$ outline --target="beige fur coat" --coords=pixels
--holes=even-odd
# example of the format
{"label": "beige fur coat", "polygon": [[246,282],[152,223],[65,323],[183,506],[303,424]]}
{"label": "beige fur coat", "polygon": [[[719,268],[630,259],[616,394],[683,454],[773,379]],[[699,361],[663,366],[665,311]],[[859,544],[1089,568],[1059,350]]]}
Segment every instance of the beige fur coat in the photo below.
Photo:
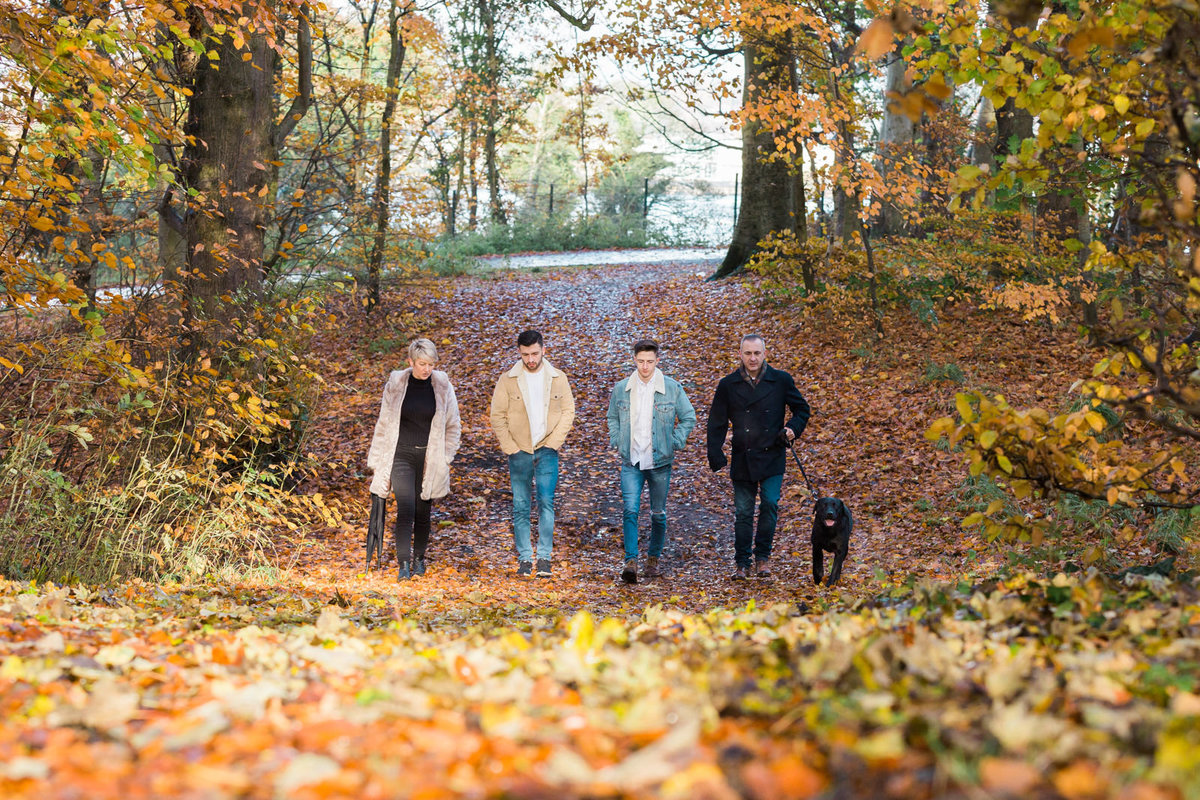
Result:
{"label": "beige fur coat", "polygon": [[[431,422],[420,497],[425,500],[441,498],[449,494],[449,467],[459,448],[461,435],[461,422],[455,392],[445,372],[434,370],[431,376],[435,398],[435,414]],[[402,407],[412,369],[392,371],[384,388],[379,416],[367,458],[367,467],[374,473],[370,488],[371,493],[381,497],[388,497],[391,492],[391,474],[399,429]]]}

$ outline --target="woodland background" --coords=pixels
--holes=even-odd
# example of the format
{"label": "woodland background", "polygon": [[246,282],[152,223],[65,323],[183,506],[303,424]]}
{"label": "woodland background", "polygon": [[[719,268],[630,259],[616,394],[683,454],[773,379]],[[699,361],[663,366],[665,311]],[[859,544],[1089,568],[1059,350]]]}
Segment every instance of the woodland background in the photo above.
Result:
{"label": "woodland background", "polygon": [[[884,3],[820,0],[722,2],[501,0],[197,3],[0,2],[0,548],[5,793],[66,796],[80,787],[204,796],[374,795],[841,797],[883,787],[888,796],[1200,797],[1200,656],[1194,564],[1200,401],[1197,312],[1200,295],[1200,8],[1190,1]],[[847,587],[826,593],[805,582],[802,552],[773,587],[734,591],[720,579],[720,550],[696,554],[694,583],[620,596],[610,568],[583,550],[586,510],[564,540],[580,566],[552,588],[518,586],[480,516],[502,475],[486,454],[486,429],[456,468],[462,487],[438,524],[477,549],[451,549],[424,589],[411,590],[360,569],[366,483],[360,471],[379,386],[413,336],[430,334],[459,362],[456,385],[485,384],[524,288],[535,284],[559,305],[538,307],[618,378],[625,333],[674,332],[680,372],[698,388],[727,368],[731,328],[770,326],[772,346],[830,411],[810,446],[846,490],[868,535]],[[736,214],[719,265],[494,275],[474,265],[479,253],[714,242],[701,208],[731,179],[700,164],[731,130],[741,151]],[[619,298],[627,282],[650,297],[626,332]],[[672,524],[707,531],[700,504]],[[704,499],[722,490],[698,477],[686,490]],[[611,465],[580,454],[580,469],[605,476]],[[602,394],[607,372],[580,384],[590,399]],[[789,493],[800,518],[805,486]]]}

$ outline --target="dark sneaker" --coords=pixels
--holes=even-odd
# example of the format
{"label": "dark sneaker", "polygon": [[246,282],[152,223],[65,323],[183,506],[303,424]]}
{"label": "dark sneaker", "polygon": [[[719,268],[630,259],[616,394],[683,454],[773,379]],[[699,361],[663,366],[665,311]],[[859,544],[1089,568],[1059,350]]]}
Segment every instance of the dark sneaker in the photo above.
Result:
{"label": "dark sneaker", "polygon": [[412,574],[409,561],[399,561],[398,577],[398,581],[405,581],[411,578]]}
{"label": "dark sneaker", "polygon": [[768,559],[763,559],[756,562],[756,576],[761,579],[771,580],[772,576],[770,568],[770,563]]}
{"label": "dark sneaker", "polygon": [[520,561],[518,566],[517,575],[520,577],[527,577],[531,575],[533,566],[532,562],[528,561]]}
{"label": "dark sneaker", "polygon": [[737,566],[736,570],[731,576],[731,580],[738,581],[743,581],[747,579],[748,575],[748,568],[743,566]]}
{"label": "dark sneaker", "polygon": [[424,558],[416,558],[413,563],[412,572],[413,576],[423,576],[426,572],[426,562]]}
{"label": "dark sneaker", "polygon": [[661,577],[662,573],[659,569],[659,557],[648,557],[644,573],[645,577],[651,579]]}
{"label": "dark sneaker", "polygon": [[638,584],[637,565],[637,558],[625,560],[623,570],[621,573],[621,579],[628,584]]}
{"label": "dark sneaker", "polygon": [[552,573],[551,570],[551,563],[550,559],[537,559],[537,569],[536,573],[538,577],[550,577]]}

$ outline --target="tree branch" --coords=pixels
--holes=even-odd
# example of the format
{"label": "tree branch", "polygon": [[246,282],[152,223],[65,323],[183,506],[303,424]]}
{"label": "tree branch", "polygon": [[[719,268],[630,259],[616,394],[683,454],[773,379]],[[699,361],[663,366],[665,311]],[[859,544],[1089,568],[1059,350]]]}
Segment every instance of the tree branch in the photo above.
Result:
{"label": "tree branch", "polygon": [[585,5],[583,14],[578,17],[574,16],[564,8],[555,0],[544,0],[544,2],[562,18],[581,31],[588,31],[594,23],[595,17],[593,4],[589,4]]}
{"label": "tree branch", "polygon": [[298,80],[298,92],[287,112],[275,127],[274,138],[277,145],[281,145],[291,133],[309,108],[312,95],[312,42],[310,24],[311,9],[308,3],[304,3],[301,7],[297,43],[299,73]]}

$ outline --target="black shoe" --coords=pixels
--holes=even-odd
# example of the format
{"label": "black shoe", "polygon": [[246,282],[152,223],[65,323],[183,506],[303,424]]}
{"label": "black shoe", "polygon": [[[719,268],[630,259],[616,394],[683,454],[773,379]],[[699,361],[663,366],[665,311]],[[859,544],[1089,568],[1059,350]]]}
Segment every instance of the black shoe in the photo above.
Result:
{"label": "black shoe", "polygon": [[531,575],[533,566],[532,562],[528,561],[520,561],[517,572],[518,577],[527,577]]}
{"label": "black shoe", "polygon": [[537,559],[537,577],[551,577],[551,563],[550,559]]}
{"label": "black shoe", "polygon": [[637,569],[637,558],[625,560],[623,570],[621,573],[621,579],[628,584],[637,584],[638,580]]}
{"label": "black shoe", "polygon": [[426,572],[426,563],[425,558],[421,557],[415,559],[413,563],[412,572],[413,576],[423,576]]}
{"label": "black shoe", "polygon": [[411,578],[412,574],[409,561],[399,561],[398,581],[404,581]]}

